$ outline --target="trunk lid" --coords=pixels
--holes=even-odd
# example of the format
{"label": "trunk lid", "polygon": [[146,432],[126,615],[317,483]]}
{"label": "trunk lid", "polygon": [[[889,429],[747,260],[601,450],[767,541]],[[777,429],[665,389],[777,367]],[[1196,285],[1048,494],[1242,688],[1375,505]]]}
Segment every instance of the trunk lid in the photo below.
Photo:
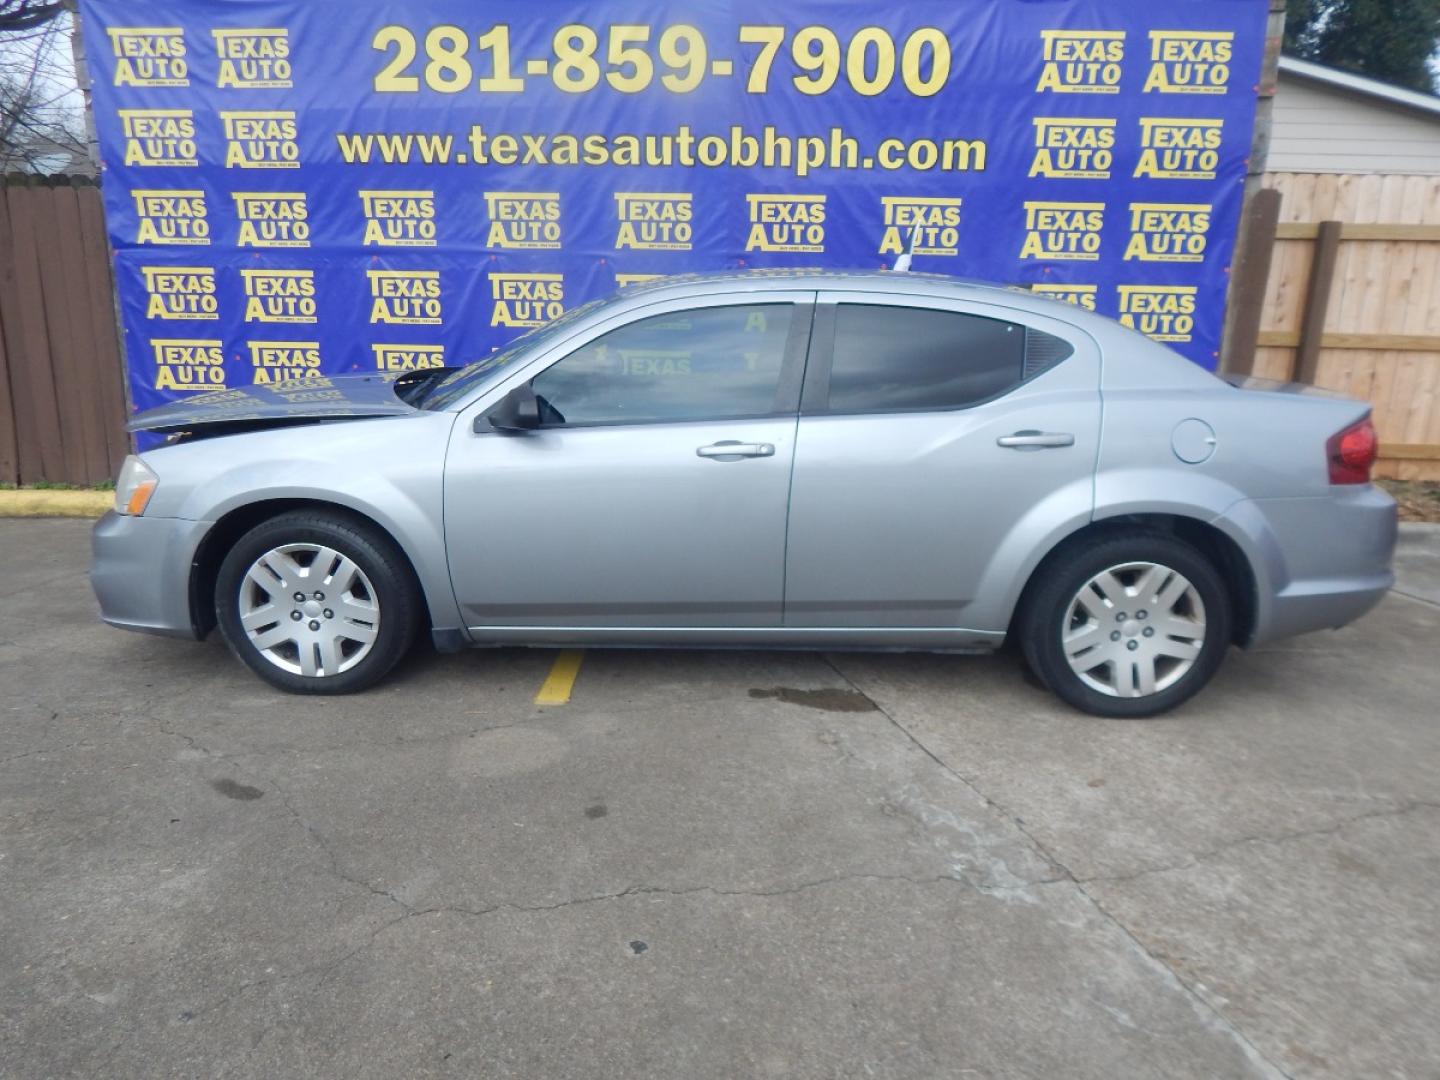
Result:
{"label": "trunk lid", "polygon": [[1220,378],[1232,386],[1242,390],[1266,392],[1344,400],[1354,400],[1343,394],[1304,383],[1275,380],[1235,374],[1220,374]]}

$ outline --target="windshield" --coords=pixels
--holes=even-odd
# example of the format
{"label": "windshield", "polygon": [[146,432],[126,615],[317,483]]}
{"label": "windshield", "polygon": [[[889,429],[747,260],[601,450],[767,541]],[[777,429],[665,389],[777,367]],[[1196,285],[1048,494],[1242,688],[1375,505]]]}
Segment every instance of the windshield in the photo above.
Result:
{"label": "windshield", "polygon": [[560,315],[550,322],[523,335],[498,352],[461,368],[435,383],[421,399],[415,403],[417,407],[428,410],[441,410],[461,399],[495,372],[509,364],[519,356],[557,336],[577,320],[602,304],[604,300],[593,300]]}

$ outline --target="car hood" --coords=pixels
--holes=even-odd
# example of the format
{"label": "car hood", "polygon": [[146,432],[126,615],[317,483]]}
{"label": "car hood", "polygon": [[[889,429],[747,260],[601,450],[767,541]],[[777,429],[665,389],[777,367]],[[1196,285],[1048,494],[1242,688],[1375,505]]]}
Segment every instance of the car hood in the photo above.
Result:
{"label": "car hood", "polygon": [[419,372],[393,372],[348,376],[312,376],[262,385],[255,385],[200,394],[138,414],[126,425],[129,431],[178,432],[216,424],[250,428],[295,422],[405,415],[417,411],[399,395],[442,369],[429,369]]}

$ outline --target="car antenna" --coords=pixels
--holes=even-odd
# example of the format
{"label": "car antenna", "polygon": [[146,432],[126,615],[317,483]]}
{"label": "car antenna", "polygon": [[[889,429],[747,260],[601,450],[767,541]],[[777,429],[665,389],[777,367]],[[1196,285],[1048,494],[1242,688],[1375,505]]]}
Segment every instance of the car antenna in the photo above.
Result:
{"label": "car antenna", "polygon": [[918,238],[919,226],[915,225],[909,235],[906,250],[897,259],[891,272],[901,273],[910,271],[915,246]]}

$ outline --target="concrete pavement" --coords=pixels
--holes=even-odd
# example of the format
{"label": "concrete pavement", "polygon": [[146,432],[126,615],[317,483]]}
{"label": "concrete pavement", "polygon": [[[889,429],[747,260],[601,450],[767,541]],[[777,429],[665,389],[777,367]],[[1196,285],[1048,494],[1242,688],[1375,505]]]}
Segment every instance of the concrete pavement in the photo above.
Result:
{"label": "concrete pavement", "polygon": [[1440,1067],[1440,852],[1439,611],[1418,575],[1356,627],[1230,658],[1213,688],[1178,715],[1153,722],[1105,722],[1072,713],[1032,685],[1012,658],[738,653],[588,652],[567,705],[543,709],[532,702],[554,654],[518,650],[414,657],[383,688],[349,699],[286,698],[258,682],[215,642],[199,645],[122,633],[99,625],[84,576],[87,521],[0,521],[0,680],[0,1076],[1025,1077],[1433,1076]]}
{"label": "concrete pavement", "polygon": [[1397,590],[1409,596],[1440,605],[1440,524],[1402,523],[1396,552]]}

